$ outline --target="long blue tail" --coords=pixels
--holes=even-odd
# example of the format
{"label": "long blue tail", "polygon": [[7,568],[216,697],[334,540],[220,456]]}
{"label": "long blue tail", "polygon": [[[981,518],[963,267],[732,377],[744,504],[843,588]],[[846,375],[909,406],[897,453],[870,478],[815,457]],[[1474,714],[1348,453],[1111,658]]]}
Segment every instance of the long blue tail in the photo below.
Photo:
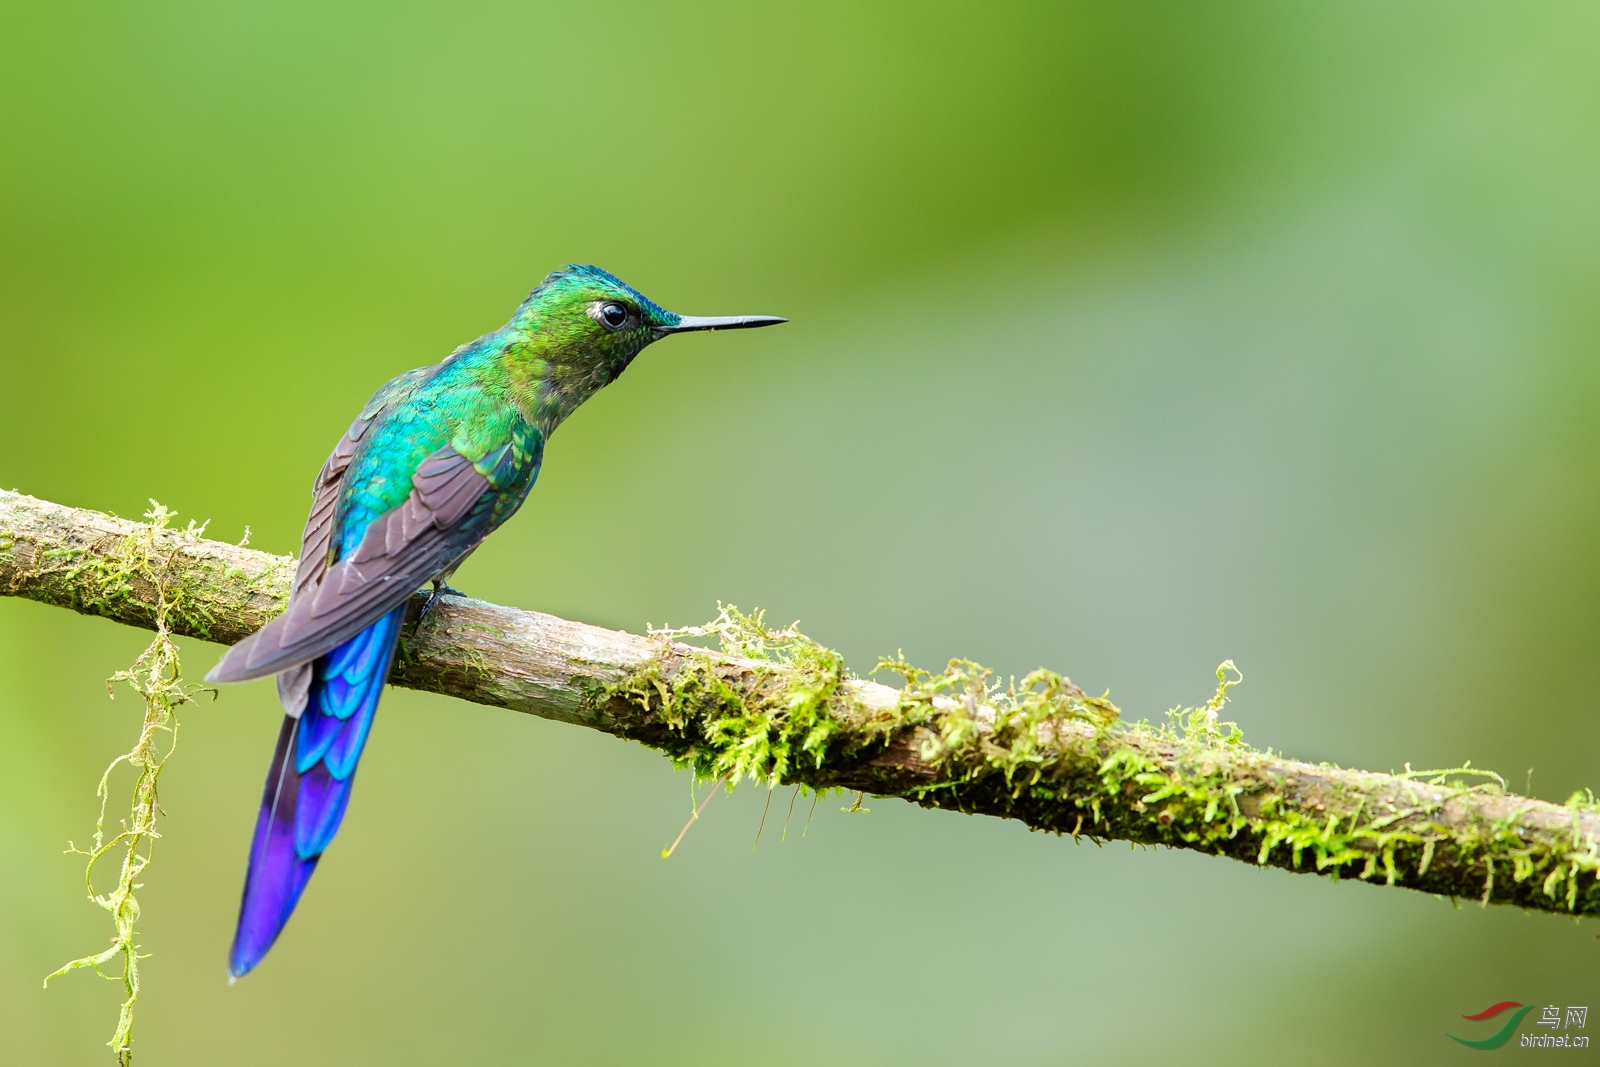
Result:
{"label": "long blue tail", "polygon": [[271,947],[293,911],[318,860],[336,834],[346,809],[353,779],[396,648],[404,607],[393,611],[315,662],[309,702],[298,719],[286,715],[269,772],[250,854],[237,929],[230,955],[230,972],[236,979],[256,966]]}

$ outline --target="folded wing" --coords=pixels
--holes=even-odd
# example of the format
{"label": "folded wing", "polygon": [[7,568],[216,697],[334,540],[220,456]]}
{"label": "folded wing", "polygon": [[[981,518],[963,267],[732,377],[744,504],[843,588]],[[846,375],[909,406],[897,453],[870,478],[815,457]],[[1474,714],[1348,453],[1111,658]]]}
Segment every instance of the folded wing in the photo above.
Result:
{"label": "folded wing", "polygon": [[[206,677],[211,682],[236,682],[285,671],[279,689],[292,716],[304,709],[311,678],[307,665],[402,605],[412,593],[470,551],[486,533],[494,502],[489,479],[449,444],[426,457],[412,478],[412,491],[404,503],[372,520],[355,549],[336,561],[331,560],[340,481],[360,438],[347,436],[321,473],[289,608],[260,631],[234,646]],[[346,442],[351,442],[348,455],[337,465]]]}
{"label": "folded wing", "polygon": [[[335,448],[315,479],[313,505],[303,533],[299,563],[291,590],[291,597],[300,596],[322,578],[332,561],[332,545],[336,527],[337,507],[345,473],[379,409],[375,407],[356,420]],[[291,717],[298,717],[306,707],[312,682],[312,665],[308,662],[279,672],[277,683],[281,703]]]}

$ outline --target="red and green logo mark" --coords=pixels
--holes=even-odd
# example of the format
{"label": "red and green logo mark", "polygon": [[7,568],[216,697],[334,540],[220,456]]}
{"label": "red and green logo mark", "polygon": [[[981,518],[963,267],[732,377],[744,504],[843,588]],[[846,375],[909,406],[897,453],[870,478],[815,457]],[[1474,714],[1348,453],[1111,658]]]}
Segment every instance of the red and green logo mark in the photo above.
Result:
{"label": "red and green logo mark", "polygon": [[1488,1037],[1476,1040],[1471,1040],[1447,1034],[1453,1040],[1467,1047],[1482,1050],[1490,1050],[1499,1048],[1508,1043],[1525,1015],[1532,1010],[1533,1005],[1524,1005],[1514,1001],[1504,1001],[1495,1004],[1477,1013],[1462,1016],[1467,1020],[1477,1022],[1493,1019],[1507,1012],[1511,1014],[1497,1032]]}
{"label": "red and green logo mark", "polygon": [[[1534,1031],[1521,1036],[1520,1045],[1524,1048],[1589,1048],[1591,1043],[1587,1035],[1569,1032],[1586,1028],[1588,1006],[1567,1005],[1564,1014],[1561,1006],[1548,1003],[1534,1021]],[[1446,1034],[1453,1040],[1465,1046],[1480,1050],[1494,1050],[1506,1045],[1515,1034],[1523,1019],[1533,1010],[1533,1006],[1514,1001],[1502,1001],[1476,1013],[1462,1016],[1468,1021],[1483,1022],[1507,1016],[1493,1035],[1478,1039],[1469,1039]],[[1548,1028],[1551,1033],[1540,1033],[1538,1028]]]}

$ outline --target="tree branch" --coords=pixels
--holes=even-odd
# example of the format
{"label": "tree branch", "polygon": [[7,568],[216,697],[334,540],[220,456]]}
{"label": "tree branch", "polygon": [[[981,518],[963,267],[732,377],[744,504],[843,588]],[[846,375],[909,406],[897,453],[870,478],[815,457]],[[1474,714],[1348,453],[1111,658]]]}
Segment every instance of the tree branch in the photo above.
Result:
{"label": "tree branch", "polygon": [[[939,675],[891,664],[907,680],[903,690],[847,676],[837,655],[792,631],[769,631],[733,613],[709,628],[645,637],[468,599],[447,598],[421,627],[409,623],[390,683],[573,723],[651,745],[706,775],[902,797],[925,806],[1012,818],[1050,832],[1193,849],[1255,863],[1553,912],[1600,914],[1600,806],[1585,792],[1563,806],[1509,794],[1497,777],[1466,769],[1395,776],[1294,761],[1244,746],[1232,724],[1217,721],[1224,694],[1160,727],[1122,722],[1113,706],[1044,670],[1001,692],[982,668],[959,661]],[[128,560],[133,544],[164,559],[168,627],[175,633],[233,644],[283,609],[294,567],[293,559],[205,539],[199,530],[171,531],[0,490],[0,592],[146,628],[154,627],[159,592]],[[721,652],[670,639],[690,635],[721,637]]]}

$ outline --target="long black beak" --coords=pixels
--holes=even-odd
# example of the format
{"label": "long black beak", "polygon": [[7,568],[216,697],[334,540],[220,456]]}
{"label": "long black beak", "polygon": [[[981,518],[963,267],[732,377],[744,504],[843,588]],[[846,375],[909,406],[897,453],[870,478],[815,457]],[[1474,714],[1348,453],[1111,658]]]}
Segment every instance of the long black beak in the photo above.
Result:
{"label": "long black beak", "polygon": [[659,325],[654,328],[656,333],[663,335],[682,332],[753,328],[773,325],[788,322],[784,318],[772,316],[728,316],[718,317],[688,316],[681,316],[677,325]]}

